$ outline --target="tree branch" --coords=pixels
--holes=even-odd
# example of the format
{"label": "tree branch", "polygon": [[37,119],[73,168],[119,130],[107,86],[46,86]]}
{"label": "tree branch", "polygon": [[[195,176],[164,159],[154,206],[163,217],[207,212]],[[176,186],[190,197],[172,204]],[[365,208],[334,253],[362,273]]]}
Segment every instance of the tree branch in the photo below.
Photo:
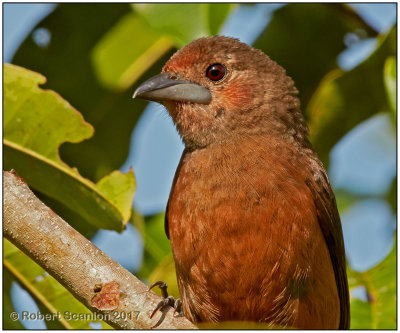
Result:
{"label": "tree branch", "polygon": [[[64,286],[81,302],[92,311],[106,315],[104,320],[116,329],[148,329],[156,327],[166,329],[192,329],[197,328],[184,317],[173,317],[173,309],[169,307],[159,312],[150,320],[150,315],[161,299],[152,291],[148,292],[148,287],[128,271],[107,256],[39,200],[32,192],[27,185],[14,171],[3,173],[4,178],[3,205],[3,230],[4,236],[41,266]],[[131,313],[136,314],[124,319],[118,313]]]}

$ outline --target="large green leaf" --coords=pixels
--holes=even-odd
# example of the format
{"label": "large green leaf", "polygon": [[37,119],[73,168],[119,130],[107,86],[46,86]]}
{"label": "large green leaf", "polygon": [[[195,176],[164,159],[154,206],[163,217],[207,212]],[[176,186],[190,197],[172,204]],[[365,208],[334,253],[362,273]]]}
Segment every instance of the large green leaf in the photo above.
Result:
{"label": "large green leaf", "polygon": [[233,7],[231,4],[181,3],[175,3],[173,4],[132,4],[134,10],[142,15],[152,28],[162,34],[170,36],[173,40],[176,47],[180,48],[189,43],[195,39],[217,33],[223,22]]}
{"label": "large green leaf", "polygon": [[[64,166],[58,155],[58,148],[60,144],[66,141],[73,142],[79,142],[90,137],[93,133],[93,127],[84,121],[80,113],[75,110],[71,105],[54,92],[41,90],[38,86],[43,84],[47,81],[42,75],[17,66],[6,64],[4,67],[4,76],[5,96],[4,105],[5,109],[4,118],[5,139],[28,150],[33,151],[52,162]],[[51,130],[55,128],[58,130]]]}
{"label": "large green leaf", "polygon": [[[105,35],[93,50],[93,62],[100,81],[107,87],[111,89],[118,89],[123,90],[128,88],[147,70],[172,47],[172,39],[150,28],[144,19],[132,12],[127,14],[111,29]],[[132,40],[132,32],[140,32],[141,35]]]}
{"label": "large green leaf", "polygon": [[345,72],[338,69],[327,74],[316,91],[306,110],[310,118],[310,124],[311,140],[315,149],[324,163],[328,163],[330,150],[338,141],[344,135],[359,123],[377,113],[382,111],[389,110],[389,107],[382,75],[385,62],[388,56],[396,54],[396,28],[395,27],[386,35],[379,38],[380,43],[378,47],[372,55],[362,63],[351,71]]}
{"label": "large green leaf", "polygon": [[[70,294],[68,290],[64,288],[61,284],[48,274],[38,265],[12,244],[8,240],[4,240],[3,254],[4,258],[3,263],[7,271],[26,289],[30,292],[30,293],[40,305],[46,307],[49,312],[53,314],[61,313],[59,317],[55,317],[65,329],[91,329],[90,322],[100,322],[91,316],[92,320],[74,320],[70,319],[72,315],[79,316],[89,316],[93,313]],[[103,329],[107,328],[111,328],[107,323],[101,322]],[[6,317],[10,316],[9,312]]]}
{"label": "large green leaf", "polygon": [[358,29],[365,31],[366,36],[375,36],[376,32],[372,29],[347,5],[339,4],[325,4],[321,3],[297,4],[292,3],[276,10],[270,23],[255,43],[254,47],[259,48],[285,68],[289,76],[294,79],[301,101],[304,110],[320,81],[327,72],[337,67],[336,60],[339,53],[345,49],[344,36],[348,33],[354,32]]}
{"label": "large green leaf", "polygon": [[126,175],[117,170],[104,177],[96,184],[98,189],[114,206],[119,208],[124,222],[128,221],[131,215],[131,211],[133,196],[135,192],[136,184],[134,173],[132,167]]}
{"label": "large green leaf", "polygon": [[[123,164],[128,154],[131,134],[136,123],[148,102],[139,100],[132,101],[132,96],[135,86],[122,92],[107,89],[99,82],[93,62],[92,54],[94,48],[122,17],[131,12],[130,4],[112,3],[62,3],[47,17],[37,25],[34,29],[42,28],[48,31],[51,37],[50,42],[46,47],[40,46],[35,43],[31,33],[18,49],[12,62],[43,74],[49,80],[45,87],[57,91],[82,113],[84,117],[95,129],[95,133],[93,137],[78,144],[64,143],[60,150],[61,158],[70,165],[77,167],[82,175],[92,180],[97,181]],[[149,69],[140,80],[144,80],[157,73],[173,52],[169,52]],[[131,38],[132,45],[141,35],[143,31],[131,31]]]}
{"label": "large green leaf", "polygon": [[[37,85],[45,83],[45,78],[41,75],[13,65],[4,65],[4,169],[15,169],[32,188],[62,203],[96,227],[121,230],[123,221],[128,221],[131,213],[131,205],[135,188],[134,178],[132,170],[127,174],[114,173],[100,182],[98,186],[81,176],[76,169],[72,169],[59,158],[58,147],[64,142],[78,142],[89,137],[93,131],[92,127],[84,121],[80,113],[75,110],[72,106],[53,91],[44,91]],[[116,197],[115,185],[116,177],[119,192]]]}
{"label": "large green leaf", "polygon": [[349,284],[351,289],[361,286],[365,288],[367,293],[367,302],[353,298],[351,300],[351,329],[396,329],[396,317],[396,283],[397,279],[396,277],[397,247],[395,243],[392,251],[380,264],[365,272],[357,272],[350,270],[348,272]]}

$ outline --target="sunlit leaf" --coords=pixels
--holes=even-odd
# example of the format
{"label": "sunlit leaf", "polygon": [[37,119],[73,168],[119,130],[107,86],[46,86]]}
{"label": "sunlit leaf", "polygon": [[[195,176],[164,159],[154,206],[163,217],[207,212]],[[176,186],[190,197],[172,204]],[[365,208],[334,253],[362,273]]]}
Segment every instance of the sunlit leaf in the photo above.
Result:
{"label": "sunlit leaf", "polygon": [[40,74],[12,65],[4,65],[4,166],[6,170],[14,169],[34,189],[62,203],[96,227],[118,230],[122,230],[122,221],[129,220],[130,210],[127,206],[127,200],[132,200],[135,188],[133,172],[118,177],[118,185],[124,180],[126,186],[119,189],[119,196],[114,198],[110,202],[110,181],[107,186],[103,186],[104,182],[99,187],[81,176],[76,169],[72,169],[61,160],[58,154],[59,145],[66,141],[73,142],[78,142],[89,137],[93,132],[92,127],[84,121],[80,113],[61,97],[53,91],[42,90],[38,85],[45,83],[45,78]]}
{"label": "sunlit leaf", "polygon": [[396,122],[397,104],[396,106],[397,88],[397,68],[396,57],[392,56],[386,59],[384,66],[384,78],[385,86],[389,102],[390,107],[392,112],[394,121]]}
{"label": "sunlit leaf", "polygon": [[208,16],[208,4],[194,3],[187,4],[183,3],[166,4],[155,4],[147,3],[145,4],[134,4],[132,5],[135,11],[141,15],[148,23],[150,27],[162,34],[168,35],[173,38],[174,43],[179,49],[195,39],[209,35]]}
{"label": "sunlit leaf", "polygon": [[365,272],[357,272],[350,270],[348,272],[349,282],[351,289],[355,287],[361,286],[365,287],[367,294],[367,302],[357,299],[351,298],[351,314],[352,312],[351,325],[351,329],[395,329],[397,321],[396,318],[396,285],[397,279],[396,277],[397,247],[395,243],[390,254],[380,264]]}
{"label": "sunlit leaf", "polygon": [[[172,47],[172,39],[150,28],[144,19],[132,12],[125,15],[102,39],[93,50],[93,62],[100,81],[111,89],[118,89],[123,90],[128,88],[161,57]],[[132,38],[132,32],[136,32],[136,38]]]}
{"label": "sunlit leaf", "polygon": [[323,162],[328,163],[329,153],[334,144],[349,131],[358,124],[366,119],[379,112],[389,109],[386,96],[385,87],[382,74],[385,61],[388,55],[396,53],[396,30],[394,27],[387,35],[381,36],[379,45],[375,52],[367,59],[362,63],[351,71],[345,72],[338,69],[327,74],[316,91],[306,110],[310,118],[310,124],[311,140],[316,151]]}
{"label": "sunlit leaf", "polygon": [[[70,318],[72,314],[78,315],[93,314],[87,308],[70,294],[68,290],[64,288],[61,284],[48,274],[38,265],[12,244],[8,240],[4,240],[4,257],[3,264],[6,269],[24,288],[28,290],[35,300],[43,305],[53,314],[61,313],[57,319],[65,329],[91,329],[90,322],[100,322],[97,320],[68,320],[68,312]],[[106,323],[101,321],[103,329],[111,327]]]}
{"label": "sunlit leaf", "polygon": [[131,209],[136,186],[135,178],[132,167],[128,173],[124,174],[117,170],[106,176],[101,179],[96,185],[98,189],[114,206],[118,207],[124,221],[128,221],[131,215]]}
{"label": "sunlit leaf", "polygon": [[[39,74],[13,65],[5,64],[4,69],[5,101],[4,126],[6,139],[26,149],[33,151],[47,159],[60,165],[65,166],[58,156],[58,148],[60,144],[66,141],[73,142],[79,142],[90,137],[93,133],[93,127],[84,121],[81,114],[74,109],[68,102],[64,100],[56,93],[52,91],[45,91],[37,87],[46,83],[46,78]],[[55,132],[52,127],[57,128]]]}

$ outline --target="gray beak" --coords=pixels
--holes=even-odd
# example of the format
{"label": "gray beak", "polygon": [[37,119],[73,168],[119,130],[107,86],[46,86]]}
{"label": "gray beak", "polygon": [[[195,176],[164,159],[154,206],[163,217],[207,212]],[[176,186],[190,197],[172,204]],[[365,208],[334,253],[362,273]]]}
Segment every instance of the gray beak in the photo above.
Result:
{"label": "gray beak", "polygon": [[195,103],[208,104],[211,100],[211,95],[208,89],[200,85],[188,81],[172,79],[168,73],[163,73],[149,79],[139,86],[133,94],[133,98],[140,98],[161,103],[165,101],[192,102]]}

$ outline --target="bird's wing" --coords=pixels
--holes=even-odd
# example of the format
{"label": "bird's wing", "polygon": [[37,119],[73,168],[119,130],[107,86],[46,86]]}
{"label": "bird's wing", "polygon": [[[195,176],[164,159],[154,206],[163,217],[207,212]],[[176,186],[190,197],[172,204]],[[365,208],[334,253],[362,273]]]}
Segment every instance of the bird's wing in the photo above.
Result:
{"label": "bird's wing", "polygon": [[[179,173],[180,170],[182,166],[184,158],[188,150],[184,149],[180,160],[176,170],[171,188],[170,195],[169,197],[171,197],[174,190],[175,186]],[[165,216],[164,225],[165,232],[168,239],[170,238],[169,233],[169,223],[168,219],[169,211],[169,199],[166,208]]]}
{"label": "bird's wing", "polygon": [[169,204],[169,199],[166,207],[166,208],[164,224],[164,228],[166,235],[168,239],[170,238],[169,233],[169,225],[168,220]]}
{"label": "bird's wing", "polygon": [[346,270],[346,263],[344,243],[342,229],[339,215],[334,194],[326,174],[323,168],[319,168],[313,179],[308,179],[306,182],[313,195],[314,200],[318,213],[318,217],[319,223],[327,244],[334,270],[340,301],[341,312],[339,329],[349,329],[350,323],[350,310],[348,284]]}

